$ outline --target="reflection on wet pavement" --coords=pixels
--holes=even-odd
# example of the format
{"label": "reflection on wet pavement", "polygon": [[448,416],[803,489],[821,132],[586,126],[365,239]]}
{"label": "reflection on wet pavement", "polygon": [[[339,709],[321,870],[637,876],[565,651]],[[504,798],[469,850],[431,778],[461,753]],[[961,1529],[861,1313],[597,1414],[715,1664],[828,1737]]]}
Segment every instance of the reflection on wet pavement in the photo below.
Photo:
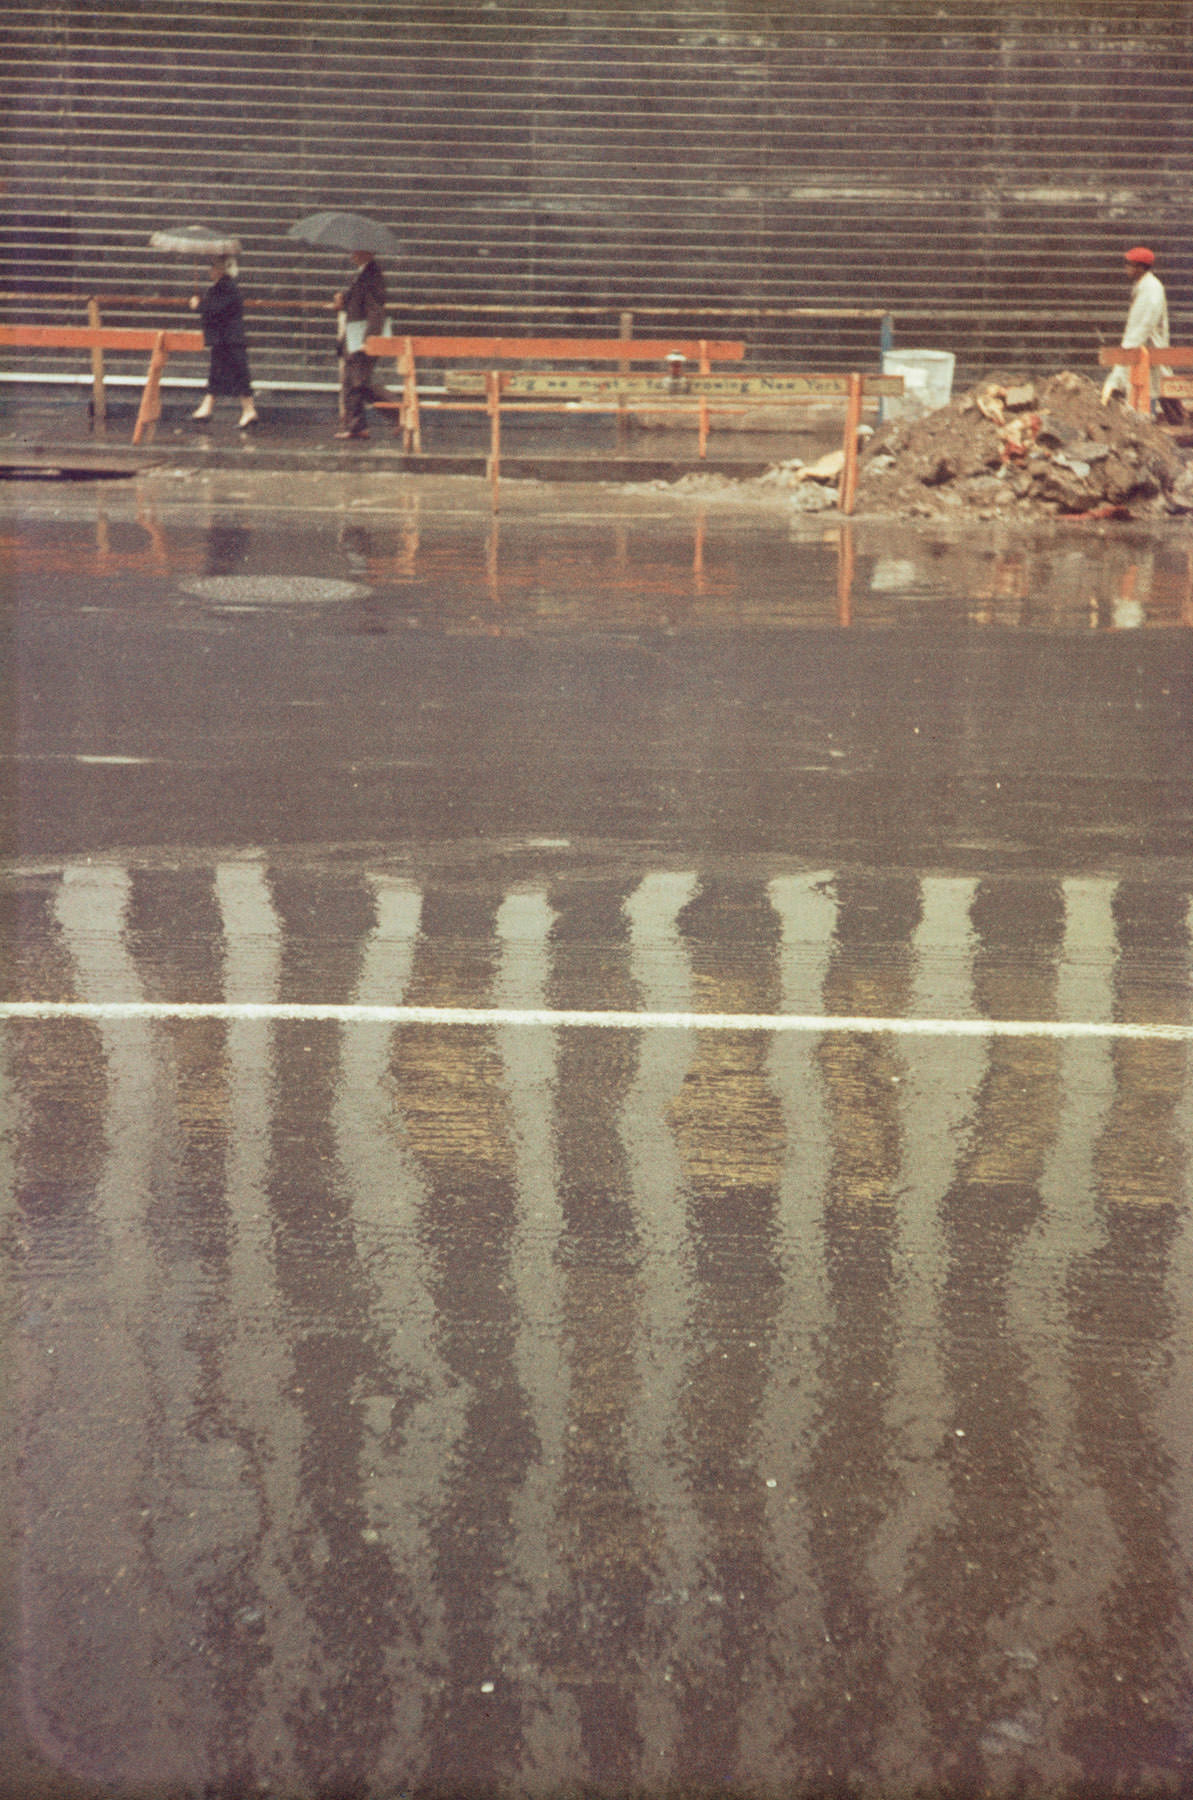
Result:
{"label": "reflection on wet pavement", "polygon": [[[1005,540],[911,529],[891,520],[812,522],[770,507],[735,506],[726,493],[680,505],[672,495],[635,492],[638,513],[586,514],[583,499],[557,509],[549,535],[521,519],[439,511],[414,492],[340,511],[336,577],[369,587],[351,614],[356,629],[380,631],[418,627],[499,635],[590,624],[616,628],[983,626],[1039,630],[1120,630],[1193,625],[1193,548],[1186,533],[1055,527]],[[231,496],[209,506],[170,507],[142,485],[131,512],[99,499],[72,523],[28,521],[0,541],[15,570],[31,581],[61,573],[102,581],[169,573],[183,591],[229,610],[288,604],[280,585],[290,569],[292,605],[320,596],[297,589],[315,551],[314,508],[279,534],[275,508],[268,530],[249,524]]]}
{"label": "reflection on wet pavement", "polygon": [[[294,1794],[630,1791],[655,1785],[768,1793],[1039,1790],[1043,1784],[1136,1793],[1189,1782],[1190,1547],[1193,1543],[1193,1236],[1188,1183],[1192,1094],[1186,1045],[1087,1038],[950,1039],[252,1020],[114,1020],[8,1021],[2,1035],[19,1301],[23,1644],[27,1706],[48,1757],[90,1780]],[[10,876],[14,993],[51,999],[382,1002],[1189,1023],[1193,884],[1182,877],[962,875],[744,864],[639,869],[400,865],[241,856],[78,860]]]}
{"label": "reflection on wet pavement", "polygon": [[[99,1792],[332,1800],[693,1793],[771,1796],[1179,1793],[1193,1788],[1193,1223],[1190,1219],[1193,821],[1188,752],[1193,565],[1186,534],[1118,527],[962,537],[740,507],[720,493],[510,491],[495,521],[481,484],[180,482],[163,475],[127,491],[31,498],[5,534],[13,706],[0,783],[11,854],[0,873],[0,1141],[15,1358],[20,1708],[44,1763]],[[479,1008],[466,1022],[391,1016],[394,1007]],[[82,1003],[74,1016],[13,1016],[15,1000]],[[257,1014],[271,1004],[344,1006],[343,1018]],[[620,1026],[558,1022],[566,1011],[624,1014]],[[891,1021],[878,1030],[822,1029],[826,1017]]]}

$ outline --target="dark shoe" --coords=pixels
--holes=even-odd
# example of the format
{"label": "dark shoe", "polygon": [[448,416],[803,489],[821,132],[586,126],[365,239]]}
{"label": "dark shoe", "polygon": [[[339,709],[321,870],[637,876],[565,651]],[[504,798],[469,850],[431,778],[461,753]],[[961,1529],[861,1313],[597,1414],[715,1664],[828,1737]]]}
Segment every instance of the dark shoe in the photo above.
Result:
{"label": "dark shoe", "polygon": [[336,433],[335,436],[337,440],[354,440],[367,439],[370,435],[367,430],[344,430]]}
{"label": "dark shoe", "polygon": [[259,416],[255,412],[250,415],[243,417],[238,420],[238,429],[243,430],[250,428],[259,424]]}

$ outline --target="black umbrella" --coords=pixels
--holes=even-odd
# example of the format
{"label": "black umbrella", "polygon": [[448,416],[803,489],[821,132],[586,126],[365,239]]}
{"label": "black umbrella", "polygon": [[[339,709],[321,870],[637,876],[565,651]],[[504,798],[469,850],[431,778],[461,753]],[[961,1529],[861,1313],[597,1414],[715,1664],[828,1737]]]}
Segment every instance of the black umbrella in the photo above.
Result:
{"label": "black umbrella", "polygon": [[398,238],[388,227],[351,212],[341,211],[324,211],[307,216],[290,227],[287,236],[317,247],[324,247],[350,251],[395,253],[400,247]]}

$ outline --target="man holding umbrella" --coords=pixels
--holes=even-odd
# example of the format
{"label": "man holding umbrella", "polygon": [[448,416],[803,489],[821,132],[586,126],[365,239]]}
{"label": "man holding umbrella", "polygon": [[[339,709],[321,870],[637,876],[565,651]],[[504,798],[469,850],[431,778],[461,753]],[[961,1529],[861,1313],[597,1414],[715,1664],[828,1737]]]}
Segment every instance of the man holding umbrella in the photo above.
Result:
{"label": "man holding umbrella", "polygon": [[378,252],[395,253],[399,247],[395,234],[387,227],[358,214],[342,211],[324,211],[303,218],[289,228],[288,237],[319,247],[349,250],[357,273],[346,292],[336,294],[334,304],[345,316],[345,333],[341,351],[345,361],[341,386],[343,414],[339,438],[355,439],[368,437],[365,404],[377,398],[373,380],[374,360],[363,351],[367,337],[386,334],[386,284],[377,259]]}
{"label": "man holding umbrella", "polygon": [[365,405],[376,397],[373,384],[374,360],[363,348],[367,337],[381,335],[384,330],[387,298],[384,274],[372,251],[356,249],[351,254],[357,273],[346,292],[337,293],[333,302],[345,317],[344,360],[344,413],[341,430],[336,433],[338,439],[359,439],[368,437]]}

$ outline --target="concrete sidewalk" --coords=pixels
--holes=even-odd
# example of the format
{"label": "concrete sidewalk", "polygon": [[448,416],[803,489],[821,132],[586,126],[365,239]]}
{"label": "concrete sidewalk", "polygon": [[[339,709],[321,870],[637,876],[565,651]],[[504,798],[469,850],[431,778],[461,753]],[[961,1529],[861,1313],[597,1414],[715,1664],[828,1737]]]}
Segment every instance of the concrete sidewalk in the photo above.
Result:
{"label": "concrete sidewalk", "polygon": [[[86,390],[68,391],[59,397],[17,387],[0,396],[0,475],[88,479],[128,475],[162,463],[272,470],[387,470],[417,474],[486,475],[489,432],[483,414],[447,418],[432,412],[423,423],[424,452],[405,453],[390,413],[373,413],[369,439],[352,443],[336,442],[335,396],[272,397],[266,389],[257,402],[261,423],[247,431],[238,431],[234,404],[220,406],[210,426],[191,421],[195,392],[165,398],[161,419],[146,442],[132,444],[137,399],[110,395],[106,425],[93,424]],[[503,415],[501,476],[555,481],[670,480],[698,472],[747,479],[791,458],[813,459],[839,444],[842,423],[838,409],[820,406],[801,411],[798,430],[746,431],[722,425],[707,456],[698,457],[695,429],[650,428],[631,423],[619,444],[616,420],[594,415],[525,418]]]}

